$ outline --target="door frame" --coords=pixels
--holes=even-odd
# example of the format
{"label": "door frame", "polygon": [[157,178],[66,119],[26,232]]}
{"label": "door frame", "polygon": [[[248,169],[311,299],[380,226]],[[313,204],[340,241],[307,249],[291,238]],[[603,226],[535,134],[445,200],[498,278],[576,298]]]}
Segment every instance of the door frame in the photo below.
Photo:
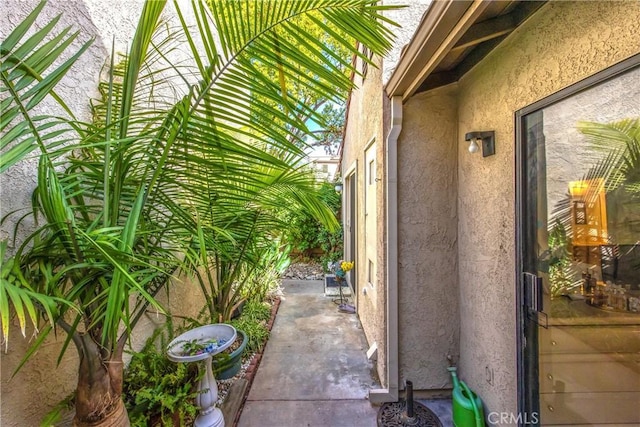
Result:
{"label": "door frame", "polygon": [[358,162],[356,159],[351,166],[344,172],[343,213],[343,221],[348,221],[348,229],[343,229],[345,243],[344,252],[344,259],[354,261],[354,267],[349,273],[348,282],[351,287],[352,294],[354,297],[354,302],[357,307],[358,303],[357,283],[358,277],[358,263],[356,262],[358,254],[358,181],[357,166]]}
{"label": "door frame", "polygon": [[[537,371],[538,367],[538,354],[537,329],[537,323],[529,319],[529,310],[526,306],[524,276],[526,235],[527,187],[527,161],[523,120],[526,115],[535,112],[598,84],[618,76],[640,65],[640,54],[636,54],[626,59],[584,79],[577,82],[515,112],[515,161],[516,183],[515,193],[516,199],[516,273],[517,333],[517,402],[519,414],[531,414],[535,412],[539,413],[539,391]],[[521,426],[527,417],[519,417]]]}
{"label": "door frame", "polygon": [[[379,285],[377,282],[378,260],[379,250],[377,243],[377,225],[378,191],[377,187],[378,177],[378,148],[375,135],[365,145],[363,149],[363,167],[362,171],[363,187],[362,191],[364,200],[362,208],[363,216],[364,237],[362,240],[362,250],[364,254],[364,264],[361,273],[363,280],[363,288],[367,287],[373,296],[371,300],[375,308],[378,301],[376,295]],[[371,222],[371,214],[374,218],[373,225],[374,229],[374,233],[367,233],[367,224]],[[368,152],[373,154],[373,176],[367,156]],[[369,212],[370,202],[373,206],[373,212]],[[372,234],[374,236],[372,245],[369,244]],[[373,253],[369,253],[371,249],[373,245]],[[371,185],[368,180],[374,180]],[[371,271],[371,265],[373,265],[373,271]],[[371,186],[375,187],[372,189],[368,188]]]}

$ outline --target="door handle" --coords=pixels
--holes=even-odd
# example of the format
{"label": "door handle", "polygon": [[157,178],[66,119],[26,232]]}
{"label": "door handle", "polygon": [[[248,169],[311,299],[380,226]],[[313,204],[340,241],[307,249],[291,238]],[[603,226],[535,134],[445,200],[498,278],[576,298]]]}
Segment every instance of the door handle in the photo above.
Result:
{"label": "door handle", "polygon": [[524,304],[527,309],[527,317],[539,325],[545,328],[548,328],[548,316],[543,310],[543,285],[542,278],[534,274],[523,272],[524,296]]}
{"label": "door handle", "polygon": [[524,288],[524,305],[535,312],[543,312],[542,284],[542,278],[534,274],[523,272]]}

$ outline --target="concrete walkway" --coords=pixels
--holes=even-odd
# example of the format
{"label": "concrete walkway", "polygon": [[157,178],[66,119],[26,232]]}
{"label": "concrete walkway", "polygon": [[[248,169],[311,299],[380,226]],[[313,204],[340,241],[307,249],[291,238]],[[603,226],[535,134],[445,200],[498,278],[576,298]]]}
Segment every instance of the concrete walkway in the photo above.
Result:
{"label": "concrete walkway", "polygon": [[302,281],[284,280],[283,284],[285,291],[285,297],[281,304],[268,342],[238,424],[243,427],[375,427],[378,408],[371,405],[367,399],[369,389],[379,387],[374,376],[373,364],[366,359],[367,343],[357,316],[353,314],[340,313],[331,298],[324,297],[323,281]]}

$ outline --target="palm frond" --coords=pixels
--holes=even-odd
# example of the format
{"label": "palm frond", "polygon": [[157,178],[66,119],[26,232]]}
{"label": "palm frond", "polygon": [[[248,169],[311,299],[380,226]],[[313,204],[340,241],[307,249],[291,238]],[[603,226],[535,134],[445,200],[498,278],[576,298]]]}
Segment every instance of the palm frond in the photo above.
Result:
{"label": "palm frond", "polygon": [[[282,210],[305,209],[331,227],[338,227],[334,213],[317,197],[315,178],[302,167],[307,119],[318,115],[307,99],[340,100],[352,87],[350,54],[359,55],[356,38],[380,56],[390,48],[392,35],[375,0],[272,0],[259,2],[227,0],[193,1],[189,7],[174,2],[181,26],[172,29],[160,20],[166,1],[146,1],[128,54],[118,58],[113,52],[107,74],[99,89],[101,97],[93,102],[93,121],[89,123],[32,114],[33,109],[48,94],[90,42],[57,67],[53,65],[76,35],[66,28],[46,43],[56,24],[55,20],[21,44],[42,6],[1,44],[3,93],[11,94],[0,130],[12,138],[1,146],[8,155],[0,167],[2,171],[39,149],[39,182],[34,197],[34,210],[46,221],[17,252],[15,268],[32,287],[16,297],[15,287],[0,293],[2,313],[6,305],[25,307],[20,313],[31,314],[30,304],[43,304],[53,298],[76,303],[83,308],[78,312],[56,302],[59,311],[46,314],[50,321],[58,321],[69,334],[88,333],[107,350],[116,351],[149,304],[161,310],[154,297],[176,269],[214,267],[210,280],[219,301],[234,305],[243,294],[232,291],[248,278],[284,227]],[[193,63],[175,63],[171,52],[180,40],[186,41]],[[184,18],[195,15],[195,26],[190,28]]]}
{"label": "palm frond", "polygon": [[[45,154],[50,148],[50,144],[59,145],[62,135],[71,130],[64,120],[51,116],[32,116],[31,111],[39,105],[45,97],[51,96],[63,112],[73,117],[72,111],[53,89],[65,75],[78,58],[91,45],[92,40],[83,43],[79,49],[69,53],[71,43],[77,38],[79,32],[71,33],[69,27],[60,30],[56,29],[59,17],[53,19],[25,40],[26,34],[38,18],[45,4],[41,2],[7,37],[0,45],[0,92],[3,96],[0,106],[2,117],[0,124],[0,131],[3,135],[2,152],[0,159],[0,173],[20,161],[37,148]],[[66,55],[70,56],[60,64],[55,63]],[[52,133],[52,127],[57,130]]]}

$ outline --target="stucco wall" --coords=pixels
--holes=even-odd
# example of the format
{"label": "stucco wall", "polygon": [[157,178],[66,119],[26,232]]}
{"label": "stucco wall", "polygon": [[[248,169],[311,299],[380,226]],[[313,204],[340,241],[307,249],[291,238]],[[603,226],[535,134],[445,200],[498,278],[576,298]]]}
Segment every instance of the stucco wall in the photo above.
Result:
{"label": "stucco wall", "polygon": [[[359,292],[355,296],[359,316],[369,344],[376,343],[378,348],[376,367],[383,387],[387,387],[386,368],[386,254],[385,215],[386,209],[385,198],[385,161],[386,139],[389,129],[389,101],[383,92],[383,82],[387,81],[395,68],[405,45],[409,42],[431,0],[383,0],[383,5],[409,5],[396,10],[384,11],[384,15],[400,24],[402,28],[392,27],[396,38],[389,54],[383,60],[377,59],[379,68],[369,67],[365,81],[356,75],[354,81],[359,88],[351,92],[344,142],[341,168],[343,177],[357,163],[357,255],[356,260],[358,271],[356,286]],[[376,190],[377,194],[376,265],[376,285],[374,293],[366,282],[366,273],[367,261],[364,248],[366,240],[364,214],[365,193],[364,178],[364,160],[366,145],[373,139],[375,140],[377,157],[376,165],[378,182]]]}
{"label": "stucco wall", "polygon": [[[383,95],[381,89],[381,68],[369,67],[364,83],[358,76],[355,82],[360,88],[352,92],[349,106],[342,161],[343,178],[345,172],[357,164],[356,172],[357,178],[357,245],[356,268],[358,268],[356,288],[359,292],[355,296],[358,314],[369,345],[376,343],[378,348],[376,367],[383,387],[386,386],[386,326],[385,319],[386,301],[384,258],[384,225],[385,221],[384,202],[384,152],[385,140],[383,130]],[[376,175],[380,180],[376,186],[377,207],[376,250],[376,283],[374,288],[367,285],[367,259],[365,251],[365,223],[364,219],[365,193],[365,163],[364,159],[366,146],[373,139],[375,140],[376,160]]]}
{"label": "stucco wall", "polygon": [[[14,318],[7,352],[2,354],[1,416],[3,425],[12,426],[38,425],[43,415],[74,390],[77,377],[77,355],[72,347],[57,368],[56,361],[64,340],[64,333],[59,341],[50,338],[13,379],[11,375],[28,349],[32,332],[27,330],[27,340],[21,336],[17,323]],[[82,33],[72,46],[76,47],[92,37],[97,37],[90,49],[82,56],[64,79],[55,88],[58,93],[69,105],[80,120],[88,120],[90,116],[88,100],[90,96],[96,96],[99,73],[104,64],[108,54],[105,41],[86,4],[80,1],[48,3],[36,24],[38,28],[58,14],[63,13],[58,28],[70,26]],[[36,183],[37,159],[33,158],[19,163],[2,175],[1,200],[0,212],[2,216],[17,209],[29,209],[31,193]],[[2,2],[2,24],[0,28],[2,40],[39,2],[34,0]],[[117,8],[114,14],[124,13],[116,21],[121,23],[121,32],[132,34],[136,13],[129,8]],[[33,226],[29,218],[18,230],[18,245],[29,232]],[[50,114],[59,113],[54,104],[46,100],[38,107],[39,111]],[[2,225],[0,239],[13,235],[14,222],[10,221]],[[127,11],[131,11],[131,17],[127,16]]]}
{"label": "stucco wall", "polygon": [[392,29],[395,38],[393,46],[389,53],[385,57],[382,66],[382,85],[386,84],[393,73],[401,57],[404,48],[410,41],[414,34],[417,27],[420,23],[423,15],[433,0],[383,0],[382,3],[386,6],[402,6],[399,8],[384,12],[385,16],[399,24],[401,27],[386,25]]}
{"label": "stucco wall", "polygon": [[[553,2],[547,4],[459,81],[458,175],[459,179],[458,213],[459,217],[458,240],[460,297],[461,341],[460,375],[481,395],[490,411],[516,411],[516,346],[514,178],[514,112],[571,84],[618,62],[640,51],[640,2]],[[469,154],[462,137],[466,131],[496,130],[496,155],[488,158]],[[492,384],[486,381],[488,371],[494,371]]]}
{"label": "stucco wall", "polygon": [[[56,87],[56,91],[68,104],[80,120],[90,120],[89,98],[97,95],[97,89],[99,74],[111,51],[112,36],[116,36],[116,50],[125,51],[132,38],[143,3],[120,0],[106,3],[100,0],[84,1],[51,1],[45,7],[36,25],[40,29],[44,23],[62,12],[59,28],[70,26],[81,32],[74,47],[95,36],[93,46],[82,56],[68,74]],[[27,339],[23,338],[14,318],[7,352],[1,355],[0,421],[3,426],[16,427],[39,425],[41,419],[51,408],[75,389],[77,378],[77,356],[72,345],[58,367],[56,361],[65,337],[61,331],[57,341],[51,336],[15,377],[11,376],[29,346],[33,331],[27,330]],[[30,159],[15,166],[1,176],[0,216],[19,208],[28,208],[30,204],[30,195],[36,183],[36,159]],[[202,297],[198,288],[189,282],[179,281],[172,289],[173,298],[169,307],[172,313],[195,317],[202,305]],[[15,26],[38,4],[39,0],[5,0],[0,3],[0,39],[4,39]],[[139,348],[155,326],[162,323],[162,317],[150,315],[140,321],[133,335],[133,346]],[[5,238],[13,234],[14,221],[6,221],[0,230],[0,238]],[[18,229],[18,243],[28,234],[33,223],[26,222]],[[58,113],[53,104],[45,101],[39,108],[42,113]],[[159,300],[162,305],[167,305],[166,295],[160,295]]]}
{"label": "stucco wall", "polygon": [[412,380],[416,390],[431,390],[437,392],[442,389],[451,387],[447,368],[447,354],[457,360],[459,348],[459,325],[457,275],[457,142],[457,108],[456,85],[413,96],[404,106],[403,127],[398,142],[398,205],[399,277],[398,282],[399,304],[399,350],[400,384],[404,384],[404,380]]}

